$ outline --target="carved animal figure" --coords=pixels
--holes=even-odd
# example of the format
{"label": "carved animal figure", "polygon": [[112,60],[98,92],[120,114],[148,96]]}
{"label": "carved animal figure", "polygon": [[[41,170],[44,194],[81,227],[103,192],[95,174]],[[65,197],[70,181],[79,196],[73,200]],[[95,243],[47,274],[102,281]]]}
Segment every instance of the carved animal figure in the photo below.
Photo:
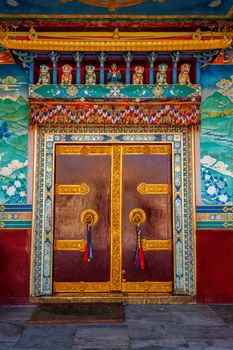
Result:
{"label": "carved animal figure", "polygon": [[166,74],[167,68],[167,64],[164,63],[160,63],[158,67],[158,71],[156,75],[156,83],[159,85],[166,85],[167,83],[167,72]]}
{"label": "carved animal figure", "polygon": [[133,75],[133,84],[143,84],[143,79],[144,67],[139,65],[140,66],[135,66],[135,73]]}
{"label": "carved animal figure", "polygon": [[119,81],[121,78],[121,74],[119,70],[117,70],[117,66],[114,62],[111,66],[111,68],[108,73],[107,75],[107,79],[110,84],[115,84],[119,83]]}
{"label": "carved animal figure", "polygon": [[187,85],[191,85],[189,73],[190,71],[190,66],[191,68],[190,64],[186,63],[182,64],[180,68],[181,68],[181,70],[178,76],[178,80],[179,84]]}
{"label": "carved animal figure", "polygon": [[95,85],[96,83],[96,77],[95,70],[95,66],[94,66],[90,64],[86,66],[86,67],[85,84],[90,85]]}
{"label": "carved animal figure", "polygon": [[50,79],[49,68],[46,64],[42,64],[40,67],[40,71],[39,78],[37,84],[44,84],[42,85],[50,84]]}
{"label": "carved animal figure", "polygon": [[62,66],[62,73],[61,80],[61,84],[67,85],[72,84],[72,73],[71,75],[72,67],[70,65],[66,64]]}

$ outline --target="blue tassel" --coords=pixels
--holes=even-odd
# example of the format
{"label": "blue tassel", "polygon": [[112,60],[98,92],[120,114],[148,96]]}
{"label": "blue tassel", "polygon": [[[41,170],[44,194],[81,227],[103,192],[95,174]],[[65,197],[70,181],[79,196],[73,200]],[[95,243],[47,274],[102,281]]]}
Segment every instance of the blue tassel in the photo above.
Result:
{"label": "blue tassel", "polygon": [[88,261],[92,260],[92,252],[91,237],[91,226],[92,225],[88,224],[87,235],[88,251]]}
{"label": "blue tassel", "polygon": [[134,263],[137,269],[145,270],[144,269],[144,254],[143,249],[141,243],[141,237],[142,231],[140,225],[136,225],[136,240],[137,238],[136,245],[136,250],[135,254]]}

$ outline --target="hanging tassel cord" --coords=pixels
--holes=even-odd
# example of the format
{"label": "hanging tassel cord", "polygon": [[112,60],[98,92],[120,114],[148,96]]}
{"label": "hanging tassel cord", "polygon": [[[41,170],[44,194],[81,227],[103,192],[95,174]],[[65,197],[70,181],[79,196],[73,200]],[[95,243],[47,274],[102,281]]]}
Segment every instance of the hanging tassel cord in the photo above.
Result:
{"label": "hanging tassel cord", "polygon": [[92,253],[91,236],[91,224],[87,224],[87,241],[84,253],[84,260],[85,262],[89,262],[91,261],[93,256]]}
{"label": "hanging tassel cord", "polygon": [[145,266],[144,259],[144,253],[143,248],[141,242],[141,236],[142,232],[141,228],[139,224],[137,224],[136,227],[136,249],[134,263],[137,269],[144,270]]}

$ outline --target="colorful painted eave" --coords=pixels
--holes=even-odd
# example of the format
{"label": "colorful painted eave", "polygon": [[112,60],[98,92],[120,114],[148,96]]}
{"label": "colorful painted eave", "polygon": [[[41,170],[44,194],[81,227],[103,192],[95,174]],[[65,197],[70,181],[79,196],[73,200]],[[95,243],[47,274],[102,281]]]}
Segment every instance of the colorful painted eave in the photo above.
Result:
{"label": "colorful painted eave", "polygon": [[71,85],[65,86],[60,85],[30,85],[29,89],[30,105],[30,114],[32,122],[38,124],[86,124],[111,125],[127,124],[150,125],[185,126],[198,125],[200,120],[200,85],[166,85],[162,86],[156,85],[126,85],[122,84],[94,85],[90,86],[86,85]]}
{"label": "colorful painted eave", "polygon": [[166,103],[162,104],[134,103],[120,103],[108,102],[102,103],[98,102],[92,103],[75,102],[71,103],[63,102],[30,102],[30,117],[32,122],[36,124],[65,125],[75,125],[79,124],[84,125],[137,125],[146,126],[150,125],[159,126],[179,126],[188,127],[200,124],[200,110],[199,105],[188,103]]}
{"label": "colorful painted eave", "polygon": [[43,85],[37,84],[29,85],[29,96],[30,100],[48,100],[55,101],[59,100],[88,102],[89,101],[95,102],[99,101],[108,102],[106,101],[133,102],[139,103],[144,102],[156,102],[174,101],[198,103],[201,99],[200,90],[200,85],[196,84],[190,85],[170,84],[161,86],[159,85],[137,85],[129,84],[131,85],[120,84],[116,85],[112,84],[101,85],[73,85],[51,84]]}
{"label": "colorful painted eave", "polygon": [[145,38],[139,38],[130,40],[122,39],[113,39],[109,40],[99,39],[84,39],[80,40],[74,39],[54,39],[46,40],[48,39],[24,40],[16,40],[7,38],[1,41],[1,45],[7,49],[37,51],[60,51],[67,52],[82,51],[91,52],[106,51],[111,52],[134,51],[134,52],[155,51],[165,52],[170,51],[201,51],[229,48],[233,40],[231,38],[211,39],[205,40],[201,39],[179,40],[155,39],[145,40]]}

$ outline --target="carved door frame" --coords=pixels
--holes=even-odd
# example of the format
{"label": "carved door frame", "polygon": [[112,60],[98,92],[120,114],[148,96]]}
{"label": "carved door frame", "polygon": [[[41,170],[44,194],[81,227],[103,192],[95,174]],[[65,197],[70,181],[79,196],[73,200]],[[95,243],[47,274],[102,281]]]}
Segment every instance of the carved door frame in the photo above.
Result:
{"label": "carved door frame", "polygon": [[[145,130],[141,133],[137,130],[113,132],[102,132],[98,130],[94,132],[86,131],[81,133],[72,131],[68,129],[60,129],[47,126],[41,126],[35,129],[35,159],[34,182],[33,225],[32,253],[31,258],[31,278],[30,293],[32,297],[41,296],[52,296],[53,231],[53,224],[54,172],[55,144],[99,144],[103,145],[112,144],[160,144],[172,144],[172,149],[173,225],[174,276],[174,294],[195,295],[195,250],[194,246],[195,238],[195,214],[194,181],[194,131],[187,128],[170,128],[160,132],[151,129]],[[111,290],[119,291],[121,287],[121,251],[115,252],[111,255],[115,258],[111,262],[113,271],[111,283]],[[121,227],[118,215],[114,218],[115,212],[119,211],[118,204],[112,200],[112,204],[113,240],[119,240]],[[116,182],[111,195],[115,197],[121,196],[121,186],[119,182],[119,174],[111,181]],[[120,147],[113,147],[113,159],[120,159]],[[111,163],[116,167],[112,172],[116,174],[122,170],[116,160]],[[121,246],[116,244],[112,246]]]}

